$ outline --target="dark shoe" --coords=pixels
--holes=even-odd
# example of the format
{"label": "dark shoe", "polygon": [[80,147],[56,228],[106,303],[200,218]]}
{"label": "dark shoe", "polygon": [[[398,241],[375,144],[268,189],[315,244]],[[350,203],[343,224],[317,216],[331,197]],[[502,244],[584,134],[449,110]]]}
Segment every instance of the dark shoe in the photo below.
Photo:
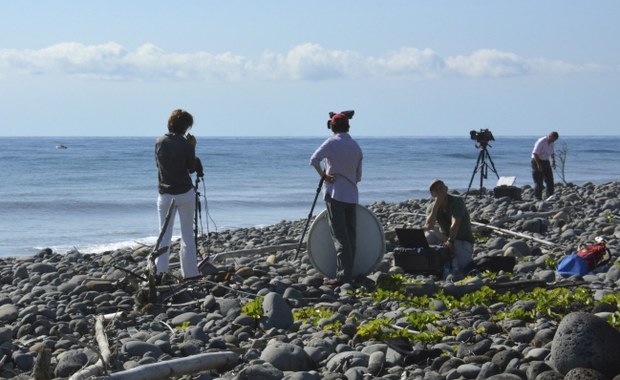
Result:
{"label": "dark shoe", "polygon": [[208,261],[209,258],[205,258],[198,266],[198,268],[199,272],[203,275],[213,275],[219,272],[218,268],[213,265],[209,262]]}
{"label": "dark shoe", "polygon": [[155,282],[157,286],[162,285],[173,285],[178,283],[177,279],[173,276],[167,272],[165,272],[156,275],[156,280]]}
{"label": "dark shoe", "polygon": [[204,277],[204,275],[200,274],[195,276],[189,277],[187,277],[183,278],[183,281],[185,281],[198,280]]}
{"label": "dark shoe", "polygon": [[353,283],[355,286],[360,287],[371,287],[375,285],[374,281],[363,275],[358,275],[355,279]]}

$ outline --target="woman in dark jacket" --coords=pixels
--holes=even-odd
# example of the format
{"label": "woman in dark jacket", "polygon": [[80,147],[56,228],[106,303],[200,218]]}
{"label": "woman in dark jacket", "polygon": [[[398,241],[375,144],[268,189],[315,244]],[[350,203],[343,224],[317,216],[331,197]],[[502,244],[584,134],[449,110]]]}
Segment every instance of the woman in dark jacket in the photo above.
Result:
{"label": "woman in dark jacket", "polygon": [[[160,247],[170,247],[175,217],[178,211],[181,228],[181,238],[180,261],[182,278],[188,278],[198,276],[196,245],[193,234],[193,219],[196,205],[195,192],[190,174],[194,172],[196,164],[195,150],[196,138],[187,132],[193,126],[193,118],[191,114],[181,109],[174,110],[168,120],[168,133],[158,138],[155,147],[155,157],[158,169],[158,186],[159,194],[157,203],[161,232],[170,206],[174,200],[174,207],[171,218],[161,240]],[[169,250],[156,259],[157,274],[167,273],[169,267]]]}

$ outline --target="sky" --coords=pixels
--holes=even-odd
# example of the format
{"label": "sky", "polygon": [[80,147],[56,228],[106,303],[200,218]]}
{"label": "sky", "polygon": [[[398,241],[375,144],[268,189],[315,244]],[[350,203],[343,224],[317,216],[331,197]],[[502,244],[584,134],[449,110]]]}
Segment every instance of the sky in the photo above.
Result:
{"label": "sky", "polygon": [[495,136],[539,136],[556,129],[561,135],[619,135],[620,111],[620,0],[547,0],[425,0],[220,0],[116,0],[96,1],[74,0],[0,0],[0,136],[157,136],[166,132],[166,121],[173,109],[182,108],[193,114],[195,121],[192,133],[198,136],[326,136],[328,113],[352,109],[351,134],[355,136],[469,136],[469,131],[489,128]]}

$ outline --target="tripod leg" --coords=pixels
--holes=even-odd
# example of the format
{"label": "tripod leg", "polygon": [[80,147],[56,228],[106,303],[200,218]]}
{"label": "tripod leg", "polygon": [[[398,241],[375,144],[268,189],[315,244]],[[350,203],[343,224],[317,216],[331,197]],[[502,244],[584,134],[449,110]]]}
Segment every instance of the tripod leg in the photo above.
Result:
{"label": "tripod leg", "polygon": [[490,155],[487,151],[487,156],[491,165],[492,170],[496,175],[496,176],[499,180],[499,175],[495,167],[493,160],[492,160]]}
{"label": "tripod leg", "polygon": [[486,149],[481,150],[482,160],[480,176],[480,181],[479,194],[482,194],[484,189],[483,184],[483,180],[487,178],[488,167],[486,161],[486,157],[487,153]]}
{"label": "tripod leg", "polygon": [[475,168],[474,169],[471,177],[469,183],[466,194],[468,194],[471,187],[471,185],[476,174],[479,168],[481,162],[482,156],[482,151],[481,151],[478,156]]}
{"label": "tripod leg", "polygon": [[194,239],[196,247],[197,254],[198,256],[198,242],[199,228],[202,220],[201,215],[200,209],[201,209],[200,197],[200,193],[196,192],[195,206],[194,221]]}
{"label": "tripod leg", "polygon": [[200,177],[197,176],[195,182],[194,188],[195,192],[194,227],[194,240],[196,248],[196,252],[198,255],[198,239],[199,225],[202,221],[201,214],[201,210],[200,195],[199,189]]}

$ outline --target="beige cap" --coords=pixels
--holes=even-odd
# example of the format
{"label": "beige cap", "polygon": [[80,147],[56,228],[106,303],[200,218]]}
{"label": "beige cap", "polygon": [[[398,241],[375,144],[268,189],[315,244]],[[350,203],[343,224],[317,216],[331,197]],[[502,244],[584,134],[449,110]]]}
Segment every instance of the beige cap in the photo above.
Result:
{"label": "beige cap", "polygon": [[429,191],[431,191],[431,190],[435,184],[440,183],[445,185],[443,181],[439,179],[434,179],[430,182],[429,187]]}

